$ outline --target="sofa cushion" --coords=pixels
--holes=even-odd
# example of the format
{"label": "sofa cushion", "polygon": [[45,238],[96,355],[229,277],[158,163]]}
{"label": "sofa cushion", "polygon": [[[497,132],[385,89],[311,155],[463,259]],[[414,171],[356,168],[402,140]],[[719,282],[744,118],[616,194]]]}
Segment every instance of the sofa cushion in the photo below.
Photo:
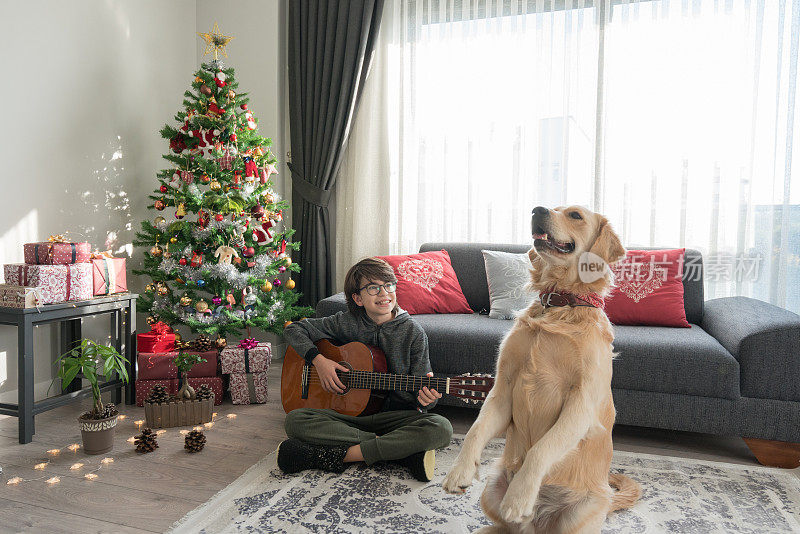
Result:
{"label": "sofa cushion", "polygon": [[615,326],[614,350],[620,354],[614,361],[612,384],[613,388],[735,399],[740,397],[739,380],[739,365],[735,358],[709,334],[695,324],[688,328],[678,328],[643,326]]}
{"label": "sofa cushion", "polygon": [[492,319],[487,316],[478,314],[464,315],[422,314],[413,317],[423,328],[428,336],[431,365],[434,373],[451,376],[468,372],[473,373],[494,373],[498,348],[503,338],[513,325],[515,321]]}
{"label": "sofa cushion", "polygon": [[483,250],[490,302],[489,318],[510,320],[515,318],[516,313],[529,307],[532,302],[537,298],[538,293],[528,289],[528,283],[530,279],[530,269],[531,265],[528,255],[524,253],[512,253],[496,251]]}

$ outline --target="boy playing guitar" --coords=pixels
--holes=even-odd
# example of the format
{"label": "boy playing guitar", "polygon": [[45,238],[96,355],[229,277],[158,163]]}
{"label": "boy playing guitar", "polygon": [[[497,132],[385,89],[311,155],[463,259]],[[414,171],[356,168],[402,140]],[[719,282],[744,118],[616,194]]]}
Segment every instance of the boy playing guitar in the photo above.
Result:
{"label": "boy playing guitar", "polygon": [[[413,476],[421,481],[429,481],[433,475],[436,448],[448,446],[452,433],[452,426],[445,417],[427,412],[442,395],[434,389],[423,388],[415,395],[405,391],[390,391],[380,412],[366,416],[348,416],[329,409],[298,408],[288,413],[285,422],[285,429],[289,438],[278,447],[277,464],[284,473],[292,473],[312,468],[341,473],[349,463],[364,461],[368,466],[379,461],[397,461],[408,468]],[[369,258],[356,263],[346,274],[344,289],[349,310],[325,318],[307,319],[290,324],[283,332],[289,344],[315,368],[323,388],[330,393],[342,393],[346,387],[337,375],[337,371],[348,372],[347,368],[321,355],[314,343],[323,339],[333,339],[343,343],[355,341],[379,347],[385,352],[389,373],[432,376],[426,333],[409,315],[397,305],[395,292],[397,280],[390,265],[381,259]]]}

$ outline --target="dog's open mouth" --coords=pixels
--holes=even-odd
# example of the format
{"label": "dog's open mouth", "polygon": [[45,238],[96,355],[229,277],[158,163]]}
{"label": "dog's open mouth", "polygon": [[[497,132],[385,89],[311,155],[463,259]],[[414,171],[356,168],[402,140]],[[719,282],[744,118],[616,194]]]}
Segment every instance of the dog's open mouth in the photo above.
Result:
{"label": "dog's open mouth", "polygon": [[544,247],[559,253],[566,254],[573,252],[575,247],[574,242],[562,242],[554,239],[546,233],[543,232],[533,233],[534,243],[535,246]]}

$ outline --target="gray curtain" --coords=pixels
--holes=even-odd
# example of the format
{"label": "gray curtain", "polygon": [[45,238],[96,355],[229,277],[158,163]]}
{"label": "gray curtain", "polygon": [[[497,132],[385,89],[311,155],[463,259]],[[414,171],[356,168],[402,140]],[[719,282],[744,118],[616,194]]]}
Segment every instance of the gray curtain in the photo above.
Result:
{"label": "gray curtain", "polygon": [[331,254],[332,247],[328,204],[346,144],[358,100],[363,88],[375,46],[384,0],[289,0],[289,33],[288,66],[290,120],[292,161],[289,165],[292,177],[292,224],[296,231],[294,240],[301,240],[298,262],[302,266],[297,288],[303,293],[303,304],[312,305],[333,293],[333,284]]}

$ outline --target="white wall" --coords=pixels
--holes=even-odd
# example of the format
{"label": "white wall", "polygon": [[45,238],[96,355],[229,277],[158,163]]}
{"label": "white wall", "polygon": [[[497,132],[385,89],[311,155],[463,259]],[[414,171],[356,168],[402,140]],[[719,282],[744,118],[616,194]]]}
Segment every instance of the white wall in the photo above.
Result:
{"label": "white wall", "polygon": [[[266,136],[284,130],[278,64],[281,52],[278,45],[279,1],[218,2],[187,0],[104,0],[73,2],[0,0],[0,17],[4,22],[4,82],[0,87],[0,99],[4,104],[4,130],[0,137],[0,181],[6,194],[0,214],[0,264],[22,262],[22,244],[67,231],[102,249],[112,248],[121,255],[132,253],[132,237],[143,219],[154,217],[154,212],[146,210],[147,195],[155,189],[155,173],[165,164],[161,157],[168,147],[157,131],[181,108],[182,97],[200,63],[202,48],[197,32],[210,31],[215,19],[224,33],[237,37],[228,47],[229,63],[236,67],[241,90],[251,91],[253,109]],[[17,355],[16,328],[0,326],[0,401],[16,400]],[[56,326],[40,326],[34,336],[37,398],[42,398],[49,383],[58,340]],[[106,317],[84,321],[84,333],[100,339],[109,334]],[[129,288],[139,293],[144,285],[130,275],[130,270],[142,262],[139,250],[129,262]],[[283,162],[281,144],[275,151]],[[279,180],[276,188],[282,193],[283,182]],[[280,135],[272,140],[281,143]]]}

